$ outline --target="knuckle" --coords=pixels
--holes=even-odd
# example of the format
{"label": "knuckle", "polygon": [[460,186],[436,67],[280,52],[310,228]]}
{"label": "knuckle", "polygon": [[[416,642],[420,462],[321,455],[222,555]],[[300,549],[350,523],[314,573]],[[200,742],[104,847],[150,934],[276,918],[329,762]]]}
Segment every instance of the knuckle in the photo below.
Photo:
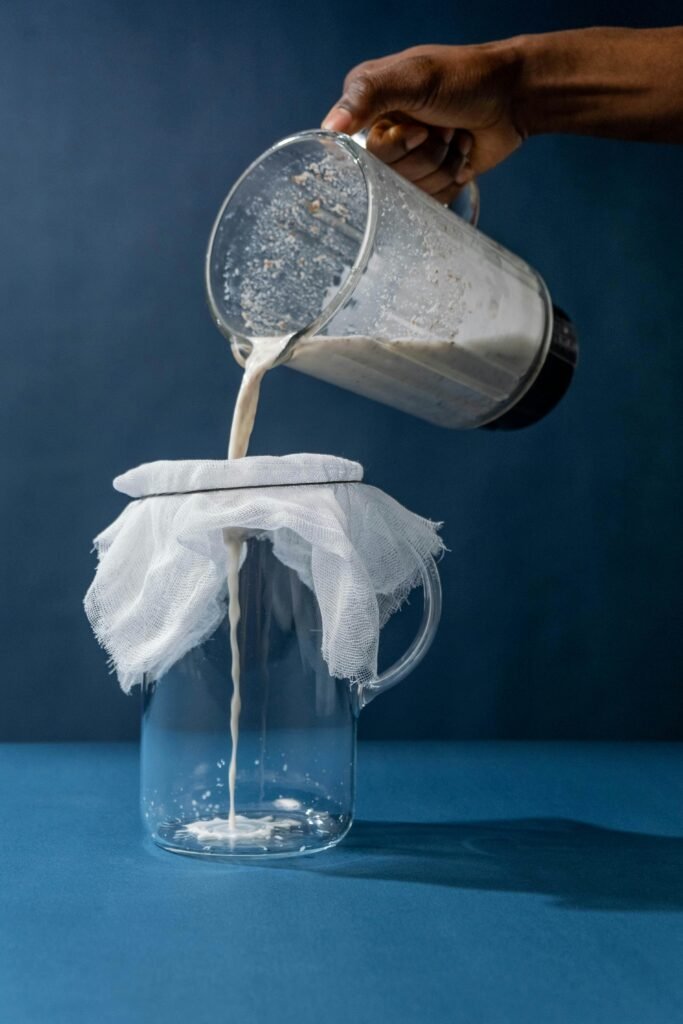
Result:
{"label": "knuckle", "polygon": [[442,77],[442,70],[441,63],[433,54],[422,52],[409,52],[404,59],[404,74],[427,96],[438,91]]}
{"label": "knuckle", "polygon": [[368,63],[356,66],[346,77],[344,87],[344,94],[358,105],[364,105],[371,104],[378,92],[377,83],[377,77]]}
{"label": "knuckle", "polygon": [[366,146],[369,151],[376,154],[380,153],[388,147],[389,138],[387,130],[381,124],[375,123],[368,133],[366,141]]}

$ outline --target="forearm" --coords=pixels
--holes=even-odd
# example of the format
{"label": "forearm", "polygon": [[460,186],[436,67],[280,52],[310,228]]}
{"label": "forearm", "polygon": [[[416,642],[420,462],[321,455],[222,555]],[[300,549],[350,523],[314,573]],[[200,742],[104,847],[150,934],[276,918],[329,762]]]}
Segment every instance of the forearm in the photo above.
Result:
{"label": "forearm", "polygon": [[519,70],[512,113],[516,126],[523,137],[547,133],[568,133],[657,142],[683,142],[683,28],[637,30],[614,28],[586,29],[520,37],[507,43],[517,54]]}

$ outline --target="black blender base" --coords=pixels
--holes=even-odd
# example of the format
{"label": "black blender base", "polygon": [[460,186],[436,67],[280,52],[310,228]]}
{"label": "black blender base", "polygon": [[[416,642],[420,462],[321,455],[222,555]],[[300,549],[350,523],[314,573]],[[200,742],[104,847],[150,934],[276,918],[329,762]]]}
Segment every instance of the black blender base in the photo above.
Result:
{"label": "black blender base", "polygon": [[553,306],[554,319],[551,343],[544,363],[535,381],[518,403],[497,419],[483,425],[481,429],[499,430],[513,430],[532,425],[546,416],[559,402],[569,388],[578,359],[578,343],[575,328],[568,316],[558,306]]}

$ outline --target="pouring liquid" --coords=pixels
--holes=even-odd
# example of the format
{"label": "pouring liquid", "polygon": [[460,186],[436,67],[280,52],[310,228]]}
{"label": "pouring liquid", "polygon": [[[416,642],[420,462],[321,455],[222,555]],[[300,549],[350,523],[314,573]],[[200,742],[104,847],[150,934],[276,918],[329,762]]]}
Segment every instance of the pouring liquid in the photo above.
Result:
{"label": "pouring liquid", "polygon": [[[240,683],[241,667],[238,629],[241,616],[239,593],[239,574],[243,551],[244,540],[236,530],[224,530],[224,541],[226,549],[228,608],[230,634],[232,693],[230,709],[231,754],[228,773],[229,801],[229,814],[227,819],[220,817],[188,823],[183,830],[201,842],[234,842],[238,840],[256,841],[269,839],[274,827],[274,819],[268,816],[249,818],[236,814],[235,796],[241,703]],[[261,385],[264,376],[275,364],[289,340],[288,336],[258,339],[247,358],[233,414],[227,455],[228,459],[237,459],[246,456],[257,412]],[[277,824],[280,829],[288,824],[280,818]]]}

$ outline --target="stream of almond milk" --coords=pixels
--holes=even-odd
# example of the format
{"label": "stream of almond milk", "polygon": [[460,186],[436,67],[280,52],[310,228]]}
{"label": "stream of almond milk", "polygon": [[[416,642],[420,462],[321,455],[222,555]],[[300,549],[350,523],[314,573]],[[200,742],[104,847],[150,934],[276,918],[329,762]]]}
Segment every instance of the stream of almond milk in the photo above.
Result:
{"label": "stream of almond milk", "polygon": [[[245,365],[244,372],[234,410],[228,446],[228,459],[243,458],[247,453],[257,411],[261,383],[266,372],[273,367],[290,338],[276,338],[259,339],[258,344],[253,344]],[[229,808],[228,829],[235,832],[237,824],[235,801],[236,766],[239,734],[239,717],[241,708],[240,679],[241,670],[239,645],[237,631],[241,615],[239,596],[239,574],[243,541],[236,532],[225,530],[224,537],[226,546],[228,574],[227,579],[233,690],[230,712],[230,725],[232,749],[229,770]]]}
{"label": "stream of almond milk", "polygon": [[[229,792],[229,815],[227,821],[219,817],[186,824],[185,832],[202,842],[242,839],[252,840],[268,838],[273,829],[273,818],[266,816],[255,819],[236,814],[235,795],[241,702],[241,669],[238,630],[241,614],[239,595],[239,575],[244,539],[236,530],[224,530],[224,540],[226,548],[228,608],[231,656],[232,694],[230,708],[231,753],[228,776]],[[228,446],[228,460],[246,456],[257,410],[261,383],[266,372],[274,366],[289,340],[288,336],[258,339],[246,360],[243,375],[234,410]],[[287,826],[287,820],[280,820],[279,826]]]}

